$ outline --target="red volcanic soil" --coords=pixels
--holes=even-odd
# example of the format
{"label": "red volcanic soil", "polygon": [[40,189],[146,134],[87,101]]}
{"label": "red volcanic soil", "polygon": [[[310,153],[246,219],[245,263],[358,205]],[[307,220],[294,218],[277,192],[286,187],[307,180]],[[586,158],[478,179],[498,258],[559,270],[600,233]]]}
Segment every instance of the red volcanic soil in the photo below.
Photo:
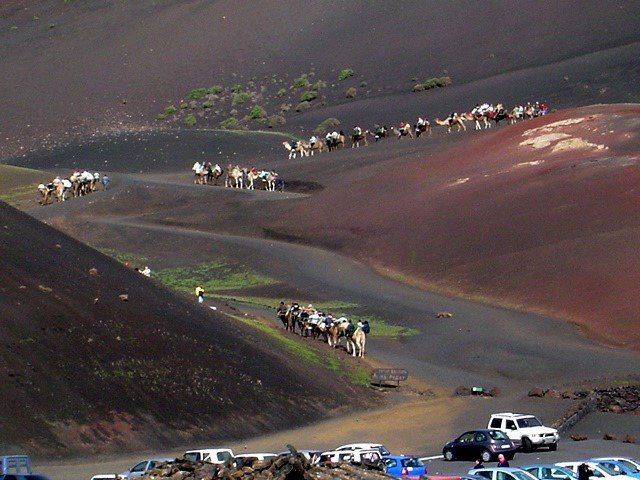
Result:
{"label": "red volcanic soil", "polygon": [[[327,117],[337,117],[343,124],[393,122],[427,113],[434,116],[466,109],[480,101],[511,103],[545,99],[558,108],[585,104],[637,101],[640,37],[637,27],[640,5],[635,1],[600,2],[595,0],[569,0],[561,2],[426,2],[383,2],[374,6],[367,2],[272,0],[262,2],[141,0],[134,2],[23,0],[0,4],[0,51],[4,73],[0,102],[11,114],[0,117],[0,157],[18,155],[27,150],[59,144],[75,136],[167,126],[155,118],[168,104],[178,104],[192,88],[279,80],[286,89],[301,73],[328,83],[329,101],[314,103],[310,111],[288,115],[287,131],[310,131]],[[418,82],[445,75],[452,77],[453,86],[413,95],[410,90]],[[268,114],[279,113],[282,100],[258,98],[255,102],[269,101]],[[344,83],[337,80],[339,70],[352,68],[356,75]],[[344,93],[349,86],[357,89],[356,99],[346,100]],[[225,105],[223,113],[228,116],[232,107]]]}
{"label": "red volcanic soil", "polygon": [[0,279],[0,337],[2,341],[0,367],[3,389],[3,414],[0,418],[0,446],[4,451],[17,450],[47,457],[158,448],[249,436],[300,425],[332,413],[346,402],[365,405],[372,394],[355,388],[336,375],[315,365],[313,377],[309,375],[309,365],[301,360],[293,361],[279,344],[257,330],[175,294],[153,281],[63,234],[0,202]]}
{"label": "red volcanic soil", "polygon": [[566,110],[490,133],[486,132],[448,150],[403,160],[396,158],[369,168],[343,172],[339,187],[333,186],[301,202],[283,221],[272,224],[272,231],[286,232],[288,238],[338,249],[389,273],[397,273],[418,284],[446,292],[540,312],[574,321],[603,341],[640,350],[640,299],[636,293],[640,278],[640,261],[637,255],[640,239],[639,105],[611,105]]}

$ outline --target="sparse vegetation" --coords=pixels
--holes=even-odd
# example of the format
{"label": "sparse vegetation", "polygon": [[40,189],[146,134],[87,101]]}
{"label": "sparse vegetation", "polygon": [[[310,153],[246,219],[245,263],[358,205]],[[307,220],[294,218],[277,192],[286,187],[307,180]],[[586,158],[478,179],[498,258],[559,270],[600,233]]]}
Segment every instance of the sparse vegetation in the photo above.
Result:
{"label": "sparse vegetation", "polygon": [[333,128],[338,126],[341,122],[337,119],[333,117],[330,117],[321,122],[314,130],[314,134],[318,135],[322,135],[326,133]]}
{"label": "sparse vegetation", "polygon": [[212,108],[214,104],[213,101],[209,100],[205,100],[207,101],[203,102],[202,107],[205,109]]}
{"label": "sparse vegetation", "polygon": [[268,121],[267,123],[269,128],[274,128],[285,125],[286,124],[286,120],[284,116],[280,115],[272,115],[268,117]]}
{"label": "sparse vegetation", "polygon": [[316,98],[318,96],[317,95],[316,91],[310,90],[311,91],[306,91],[301,94],[300,99],[302,101],[310,101]]}
{"label": "sparse vegetation", "polygon": [[172,105],[170,105],[164,108],[163,114],[166,116],[169,116],[175,114],[177,111],[176,107]]}
{"label": "sparse vegetation", "polygon": [[207,89],[205,88],[198,88],[191,90],[188,95],[188,98],[192,100],[199,100],[206,96],[207,94]]}
{"label": "sparse vegetation", "polygon": [[338,75],[338,80],[342,81],[354,75],[354,71],[350,68],[345,68],[340,71]]}
{"label": "sparse vegetation", "polygon": [[239,129],[239,124],[238,120],[234,117],[229,117],[219,123],[219,127],[222,129],[227,130],[234,130]]}
{"label": "sparse vegetation", "polygon": [[165,269],[157,271],[154,277],[169,287],[182,292],[192,294],[196,285],[200,283],[206,292],[212,292],[271,284],[275,282],[268,277],[257,274],[240,265],[232,265],[221,262],[212,262],[189,267]]}
{"label": "sparse vegetation", "polygon": [[311,103],[308,101],[301,101],[296,107],[296,112],[300,112],[305,111],[311,108]]}
{"label": "sparse vegetation", "polygon": [[307,88],[310,84],[306,74],[303,74],[303,75],[295,79],[294,80],[292,87],[295,88]]}
{"label": "sparse vegetation", "polygon": [[418,92],[439,87],[444,87],[452,84],[451,77],[445,76],[441,77],[432,78],[424,82],[416,84],[412,89],[412,92]]}
{"label": "sparse vegetation", "polygon": [[326,82],[322,80],[318,80],[312,85],[311,89],[315,91],[317,91],[322,88],[326,88],[327,87],[327,83]]}
{"label": "sparse vegetation", "polygon": [[188,114],[190,115],[185,116],[183,120],[184,125],[191,127],[191,126],[195,126],[197,122],[196,116],[192,114]]}
{"label": "sparse vegetation", "polygon": [[251,110],[248,116],[252,119],[261,119],[266,117],[266,111],[262,106],[256,105]]}
{"label": "sparse vegetation", "polygon": [[232,104],[233,106],[243,104],[247,102],[251,99],[251,95],[249,93],[245,92],[239,92],[234,94],[232,100]]}
{"label": "sparse vegetation", "polygon": [[282,96],[286,95],[287,91],[285,88],[280,88],[277,93],[277,97],[282,97]]}
{"label": "sparse vegetation", "polygon": [[345,95],[346,98],[353,98],[356,96],[357,92],[356,88],[352,87],[350,87],[350,88],[346,90]]}
{"label": "sparse vegetation", "polygon": [[224,90],[225,89],[221,86],[219,85],[216,85],[212,86],[207,89],[207,94],[219,94],[223,92]]}

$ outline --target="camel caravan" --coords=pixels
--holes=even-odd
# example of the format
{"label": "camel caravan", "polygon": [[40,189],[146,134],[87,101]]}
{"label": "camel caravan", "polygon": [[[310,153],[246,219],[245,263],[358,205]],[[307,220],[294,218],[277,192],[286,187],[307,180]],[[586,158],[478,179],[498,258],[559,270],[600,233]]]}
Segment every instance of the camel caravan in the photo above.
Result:
{"label": "camel caravan", "polygon": [[[332,151],[345,148],[349,139],[351,148],[357,148],[361,146],[368,146],[367,137],[371,137],[376,141],[393,136],[399,139],[406,138],[418,138],[423,134],[429,136],[433,133],[430,121],[422,117],[418,117],[417,121],[413,124],[403,121],[397,126],[388,127],[377,124],[370,130],[364,130],[356,125],[348,137],[342,130],[327,133],[324,139],[314,135],[308,141],[298,140],[285,141],[281,143],[287,151],[289,160],[312,156],[316,152]],[[535,104],[517,105],[508,111],[500,102],[494,105],[489,103],[477,104],[471,111],[459,114],[454,112],[444,119],[434,118],[434,125],[446,127],[448,134],[455,128],[457,132],[466,131],[465,121],[474,122],[476,130],[491,128],[492,122],[498,125],[503,119],[509,124],[513,124],[520,120],[524,120],[546,115],[549,111],[548,104],[535,102]]]}
{"label": "camel caravan", "polygon": [[194,175],[194,184],[218,186],[218,180],[226,174],[224,181],[224,187],[254,190],[257,183],[263,186],[262,190],[284,192],[284,180],[280,179],[275,171],[259,170],[254,167],[248,168],[229,164],[225,170],[219,164],[212,165],[211,162],[201,163],[196,161],[192,168]]}
{"label": "camel caravan", "polygon": [[[38,191],[40,195],[39,204],[46,205],[54,201],[59,202],[65,202],[70,196],[79,197],[90,193],[96,191],[100,182],[100,173],[92,173],[85,171],[76,171],[68,178],[63,178],[57,175],[50,183],[38,185]],[[108,176],[103,177],[103,185],[106,189],[106,182],[108,182]]]}
{"label": "camel caravan", "polygon": [[281,302],[276,313],[277,317],[282,323],[286,331],[297,333],[303,338],[320,339],[324,341],[332,348],[338,348],[344,339],[346,352],[355,357],[363,357],[365,352],[366,337],[370,332],[370,326],[368,321],[359,322],[355,325],[345,317],[333,318],[331,313],[326,314],[315,309],[311,304],[306,307],[302,307],[295,302],[288,306]]}

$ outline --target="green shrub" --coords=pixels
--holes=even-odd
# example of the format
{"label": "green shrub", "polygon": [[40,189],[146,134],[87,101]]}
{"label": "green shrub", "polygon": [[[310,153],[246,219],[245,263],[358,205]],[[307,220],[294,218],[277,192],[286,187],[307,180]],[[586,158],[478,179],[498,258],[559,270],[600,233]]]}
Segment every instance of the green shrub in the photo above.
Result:
{"label": "green shrub", "polygon": [[193,100],[198,100],[202,98],[207,95],[207,89],[205,88],[197,88],[192,90],[191,90],[188,95],[188,99],[189,98]]}
{"label": "green shrub", "polygon": [[445,76],[443,77],[435,77],[425,81],[417,84],[412,88],[412,92],[419,92],[430,89],[440,87],[444,87],[452,84],[451,77]]}
{"label": "green shrub", "polygon": [[212,101],[208,100],[204,102],[203,101],[202,107],[205,109],[212,108],[214,104]]}
{"label": "green shrub", "polygon": [[242,91],[242,85],[240,84],[236,84],[230,88],[233,93],[237,93],[241,91]]}
{"label": "green shrub", "polygon": [[182,102],[180,105],[180,109],[186,109],[188,108],[188,104],[186,102]]}
{"label": "green shrub", "polygon": [[301,101],[296,107],[296,112],[300,112],[305,111],[311,108],[311,103],[307,101]]}
{"label": "green shrub", "polygon": [[281,115],[272,115],[268,117],[268,126],[269,128],[273,128],[284,125],[286,121],[285,117]]}
{"label": "green shrub", "polygon": [[310,101],[316,98],[317,97],[317,93],[316,92],[311,90],[312,91],[306,91],[301,94],[300,99],[302,101]]}
{"label": "green shrub", "polygon": [[321,122],[316,129],[312,132],[317,135],[322,135],[335,127],[337,127],[341,122],[337,119],[333,117],[330,117]]}
{"label": "green shrub", "polygon": [[185,117],[183,121],[184,125],[188,126],[192,126],[196,125],[197,121],[195,115],[191,114],[190,114],[186,116]]}
{"label": "green shrub", "polygon": [[279,89],[276,95],[278,96],[276,97],[281,97],[285,95],[286,95],[287,91],[285,88],[280,88],[282,89]]}
{"label": "green shrub", "polygon": [[245,103],[251,99],[251,95],[249,93],[245,92],[238,92],[240,93],[235,93],[232,98],[232,106]]}
{"label": "green shrub", "polygon": [[261,119],[265,117],[266,117],[266,112],[264,108],[258,105],[255,105],[251,110],[248,116],[252,119]]}
{"label": "green shrub", "polygon": [[315,91],[317,91],[321,88],[326,88],[327,84],[326,82],[322,80],[318,80],[312,85],[311,89]]}
{"label": "green shrub", "polygon": [[357,92],[356,88],[352,87],[348,89],[347,90],[345,93],[345,97],[348,98],[353,98],[355,97]]}
{"label": "green shrub", "polygon": [[223,92],[224,90],[225,89],[221,86],[219,85],[215,85],[210,87],[207,89],[207,94],[218,94]]}
{"label": "green shrub", "polygon": [[293,84],[293,88],[307,88],[310,84],[310,83],[307,78],[307,74],[303,74],[303,75],[295,79],[294,80]]}
{"label": "green shrub", "polygon": [[234,130],[239,128],[239,123],[237,119],[233,117],[230,117],[220,122],[219,125],[221,129],[230,130]]}
{"label": "green shrub", "polygon": [[352,69],[348,68],[344,69],[342,69],[338,75],[338,80],[342,81],[354,75],[354,71]]}
{"label": "green shrub", "polygon": [[175,114],[177,111],[176,107],[172,105],[166,106],[163,112],[165,116],[169,116]]}
{"label": "green shrub", "polygon": [[156,118],[159,120],[165,120],[167,117],[167,115],[163,113],[159,113],[161,114],[158,114]]}

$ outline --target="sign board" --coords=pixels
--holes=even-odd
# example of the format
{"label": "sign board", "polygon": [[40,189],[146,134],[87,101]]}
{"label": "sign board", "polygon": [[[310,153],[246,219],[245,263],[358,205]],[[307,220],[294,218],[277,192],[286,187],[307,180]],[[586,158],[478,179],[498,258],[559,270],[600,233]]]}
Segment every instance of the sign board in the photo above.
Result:
{"label": "sign board", "polygon": [[406,381],[408,378],[408,372],[406,369],[398,368],[379,368],[373,370],[371,374],[371,381],[372,383],[381,385],[383,382],[392,381],[396,382],[399,386],[399,381]]}

